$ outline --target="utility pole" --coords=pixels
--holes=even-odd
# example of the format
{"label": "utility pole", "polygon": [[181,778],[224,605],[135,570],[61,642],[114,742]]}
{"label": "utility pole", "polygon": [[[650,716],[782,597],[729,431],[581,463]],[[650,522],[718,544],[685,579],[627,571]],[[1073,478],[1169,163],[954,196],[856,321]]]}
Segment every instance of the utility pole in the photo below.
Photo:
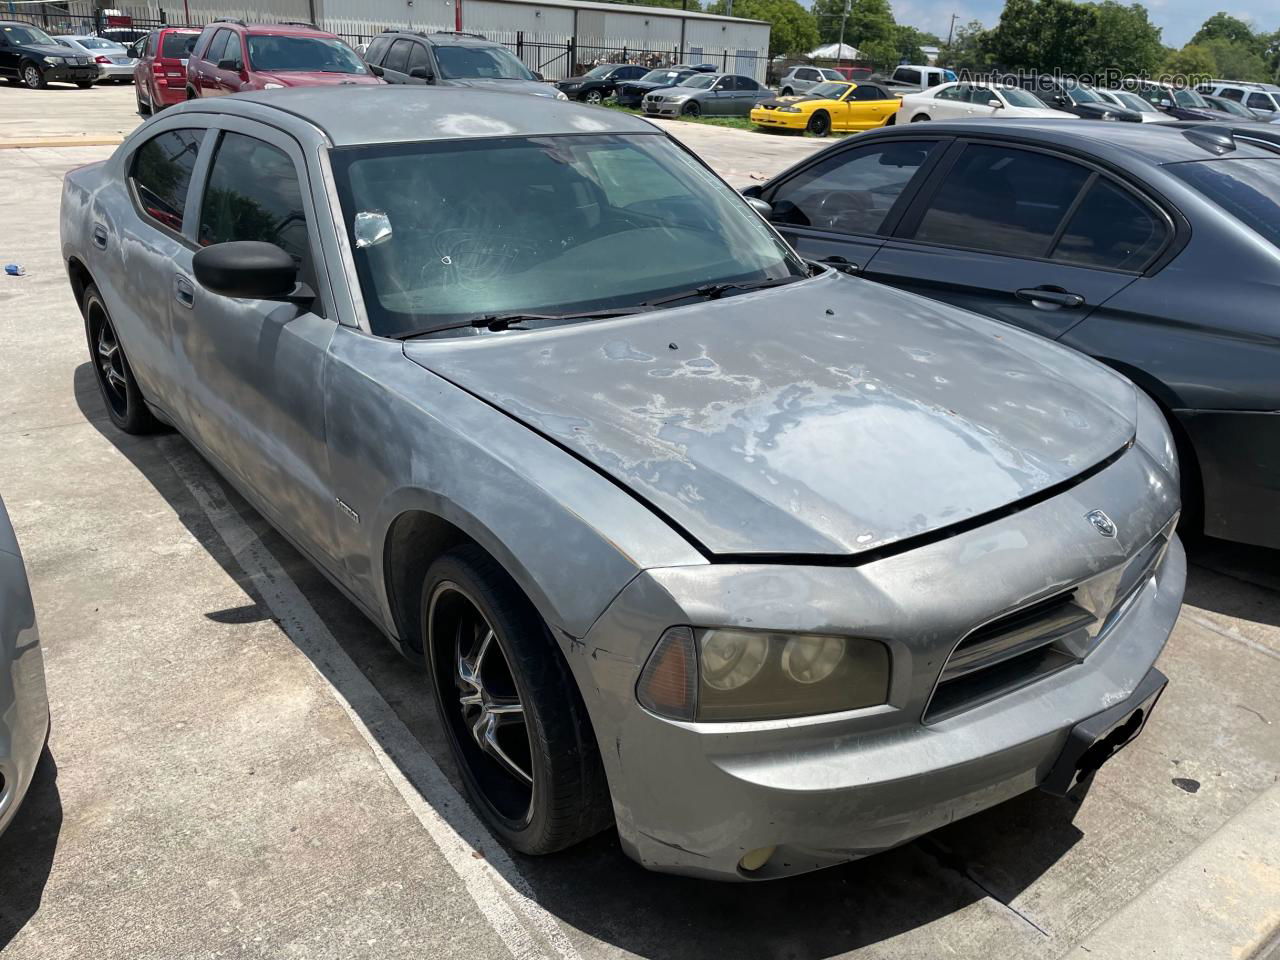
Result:
{"label": "utility pole", "polygon": [[958,18],[958,14],[954,13],[951,16],[947,42],[947,46],[949,49],[952,43],[955,22]]}
{"label": "utility pole", "polygon": [[840,27],[837,54],[837,63],[843,61],[843,51],[846,21],[851,0],[847,0],[842,6],[841,24]]}

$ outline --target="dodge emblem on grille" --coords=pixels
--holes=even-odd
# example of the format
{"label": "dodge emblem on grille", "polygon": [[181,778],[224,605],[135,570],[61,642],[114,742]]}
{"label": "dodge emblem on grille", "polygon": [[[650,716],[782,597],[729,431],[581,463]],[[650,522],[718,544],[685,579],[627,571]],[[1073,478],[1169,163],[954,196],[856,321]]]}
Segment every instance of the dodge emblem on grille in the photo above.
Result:
{"label": "dodge emblem on grille", "polygon": [[1118,532],[1115,524],[1106,513],[1101,510],[1094,510],[1085,515],[1085,517],[1103,537],[1114,538]]}

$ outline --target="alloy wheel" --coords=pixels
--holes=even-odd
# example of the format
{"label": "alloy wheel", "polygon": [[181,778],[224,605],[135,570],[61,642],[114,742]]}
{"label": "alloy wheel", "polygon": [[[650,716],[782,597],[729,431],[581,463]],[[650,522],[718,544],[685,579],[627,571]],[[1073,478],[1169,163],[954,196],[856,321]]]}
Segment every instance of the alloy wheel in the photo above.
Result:
{"label": "alloy wheel", "polygon": [[512,822],[526,819],[532,806],[534,783],[530,736],[524,705],[512,670],[497,633],[473,600],[454,585],[444,585],[436,597],[435,608],[449,618],[436,624],[451,628],[450,670],[453,690],[438,682],[437,692],[453,721],[451,727],[480,791],[497,812]]}
{"label": "alloy wheel", "polygon": [[601,103],[603,99],[601,92],[598,90],[590,90],[585,97],[586,102],[597,105]]}
{"label": "alloy wheel", "polygon": [[23,71],[23,80],[29,88],[35,89],[41,87],[41,75],[38,69],[34,65],[28,64]]}
{"label": "alloy wheel", "polygon": [[128,398],[127,377],[124,358],[112,325],[108,319],[100,317],[94,341],[97,370],[106,400],[120,417],[126,416],[128,411]]}

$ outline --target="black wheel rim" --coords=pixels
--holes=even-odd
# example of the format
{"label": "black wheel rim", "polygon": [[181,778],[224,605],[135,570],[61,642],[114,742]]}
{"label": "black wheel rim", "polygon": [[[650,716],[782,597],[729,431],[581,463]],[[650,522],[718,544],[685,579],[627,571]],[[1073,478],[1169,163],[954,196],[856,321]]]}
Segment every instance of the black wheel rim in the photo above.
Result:
{"label": "black wheel rim", "polygon": [[810,123],[811,131],[820,135],[826,133],[828,126],[828,121],[826,117],[822,115],[818,115],[813,117]]}
{"label": "black wheel rim", "polygon": [[696,103],[690,103],[687,107],[685,112],[691,116],[698,116],[700,112],[700,106]]}
{"label": "black wheel rim", "polygon": [[513,826],[527,822],[531,811],[535,782],[528,723],[519,689],[499,636],[474,601],[457,584],[448,583],[437,589],[432,604],[432,646],[435,688],[449,732],[473,782],[492,809]]}
{"label": "black wheel rim", "polygon": [[126,417],[128,409],[127,369],[123,353],[110,321],[99,315],[93,337],[93,345],[98,376],[105,398],[113,411],[120,417]]}

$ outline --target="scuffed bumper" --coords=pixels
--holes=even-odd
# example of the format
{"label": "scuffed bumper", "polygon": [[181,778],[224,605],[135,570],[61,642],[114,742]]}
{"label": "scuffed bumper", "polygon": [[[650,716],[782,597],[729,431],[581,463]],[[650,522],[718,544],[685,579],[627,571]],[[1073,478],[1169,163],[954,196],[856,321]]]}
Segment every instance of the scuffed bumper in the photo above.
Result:
{"label": "scuffed bumper", "polygon": [[41,753],[49,729],[49,716],[42,657],[31,599],[21,558],[0,550],[0,834],[10,824],[25,795]]}
{"label": "scuffed bumper", "polygon": [[[883,851],[1043,784],[1075,725],[1125,700],[1144,683],[1179,616],[1186,574],[1185,553],[1173,536],[1160,564],[1084,661],[930,724],[920,720],[952,644],[973,625],[1049,590],[1065,589],[1136,554],[1154,537],[1167,534],[1178,510],[1173,483],[1135,450],[1112,467],[1067,493],[976,530],[894,557],[855,567],[713,565],[650,571],[633,581],[568,656],[589,707],[611,788],[619,833],[626,852],[650,869],[725,880],[767,879],[818,869]],[[640,707],[633,692],[643,661],[663,627],[681,622],[814,632],[860,631],[891,646],[894,667],[887,704],[840,714],[750,723],[679,722],[657,716]],[[1095,507],[1125,518],[1113,540],[1078,530]],[[738,867],[745,853],[773,848],[763,867],[747,873]]]}

